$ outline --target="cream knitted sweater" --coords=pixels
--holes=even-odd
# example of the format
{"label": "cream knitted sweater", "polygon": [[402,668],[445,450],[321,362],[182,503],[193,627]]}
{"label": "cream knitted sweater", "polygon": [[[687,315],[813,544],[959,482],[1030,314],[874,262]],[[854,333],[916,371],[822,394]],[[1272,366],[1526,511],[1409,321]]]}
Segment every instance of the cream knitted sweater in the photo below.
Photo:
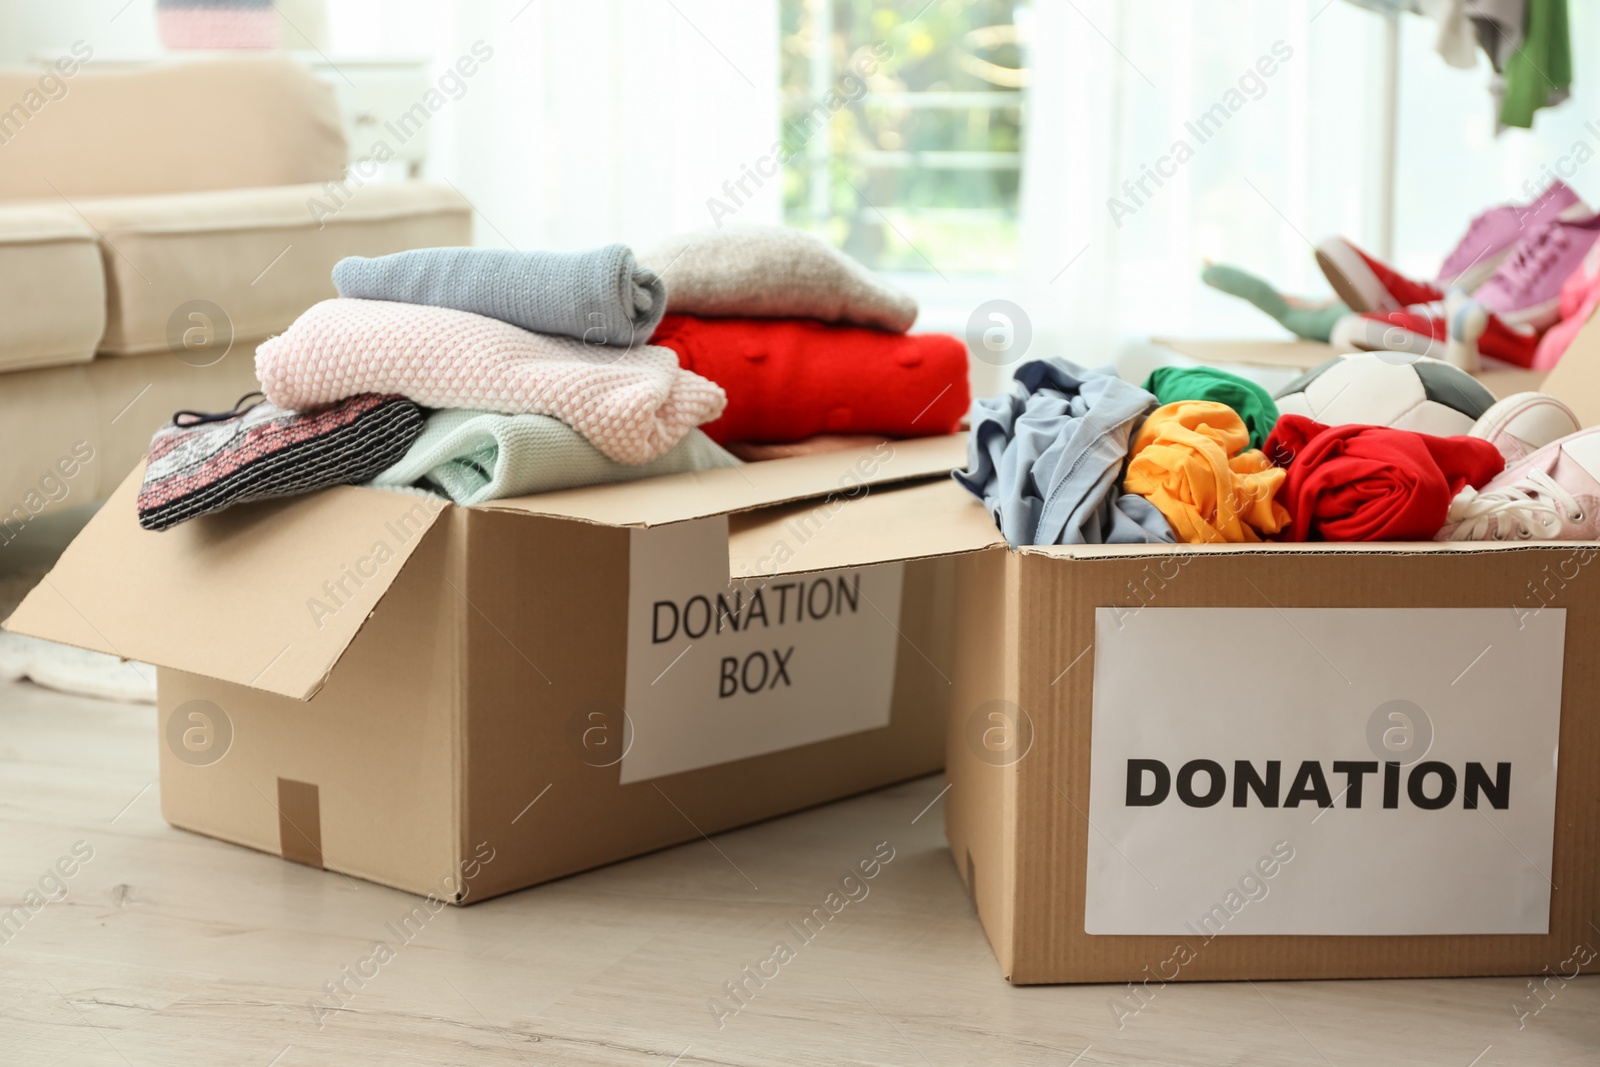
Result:
{"label": "cream knitted sweater", "polygon": [[674,237],[639,258],[666,282],[668,313],[723,317],[804,318],[876,328],[898,333],[907,332],[918,315],[918,304],[909,294],[886,282],[853,259],[810,233],[779,226],[734,225],[723,228],[707,228]]}
{"label": "cream knitted sweater", "polygon": [[307,310],[285,333],[258,346],[255,367],[267,398],[281,407],[299,410],[362,393],[399,393],[426,407],[553,415],[570,425],[605,455],[623,464],[642,464],[668,453],[693,427],[719,417],[727,401],[720,386],[681,368],[673,351],[656,346],[592,347],[574,339],[532,333],[495,319],[455,310],[394,302],[339,298],[325,301]]}

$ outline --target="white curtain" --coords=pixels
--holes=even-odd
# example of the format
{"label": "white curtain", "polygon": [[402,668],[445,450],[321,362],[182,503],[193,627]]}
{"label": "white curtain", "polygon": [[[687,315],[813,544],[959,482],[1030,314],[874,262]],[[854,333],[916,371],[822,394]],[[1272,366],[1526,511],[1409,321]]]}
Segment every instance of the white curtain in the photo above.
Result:
{"label": "white curtain", "polygon": [[[922,301],[921,329],[963,332],[975,308],[996,297],[1021,304],[1034,326],[1030,354],[1106,363],[1155,336],[1282,337],[1276,325],[1241,302],[1200,285],[1198,273],[1205,257],[1251,269],[1291,292],[1327,296],[1309,244],[1336,232],[1373,246],[1378,240],[1383,17],[1340,0],[1030,0],[1017,11],[1033,79],[1026,106],[1019,269],[1014,277],[971,277],[956,263],[902,279]],[[460,95],[431,119],[429,176],[454,182],[478,207],[477,239],[482,244],[570,249],[622,239],[642,248],[670,233],[713,222],[706,203],[743,179],[737,221],[776,222],[781,218],[780,178],[751,178],[778,135],[778,0],[325,0],[328,56],[417,56],[436,80],[478,41],[495,50]],[[1494,134],[1486,62],[1471,70],[1450,69],[1433,51],[1435,28],[1422,18],[1402,16],[1394,261],[1407,272],[1429,276],[1475,212],[1498,200],[1527,197],[1557,174],[1600,204],[1600,70],[1600,5],[1570,3],[1575,79],[1572,101],[1538,115],[1534,130]],[[0,0],[0,59],[15,62],[83,36],[105,55],[154,53],[153,0],[86,0],[72,5]],[[979,389],[999,384],[1004,370],[976,365]],[[925,0],[893,0],[908,18]]]}
{"label": "white curtain", "polygon": [[[1341,0],[1240,0],[1229,4],[1149,0],[1033,0],[1027,35],[1034,82],[1027,121],[1022,217],[1024,245],[1018,292],[1036,333],[1031,355],[1059,354],[1093,364],[1140,350],[1150,336],[1286,337],[1274,323],[1242,302],[1201,285],[1198,274],[1206,258],[1252,269],[1290,293],[1331,296],[1311,256],[1311,243],[1340,233],[1371,249],[1379,244],[1381,170],[1383,17]],[[1401,17],[1394,262],[1417,277],[1431,277],[1472,216],[1493,202],[1528,198],[1558,174],[1600,204],[1600,155],[1600,49],[1590,48],[1600,17],[1594,4],[1570,4],[1575,77],[1572,101],[1539,114],[1533,130],[1494,134],[1485,59],[1473,70],[1452,69],[1432,50],[1437,29],[1422,17]],[[1187,127],[1221,104],[1227,113],[1197,133]],[[1179,140],[1193,150],[1177,163]],[[1112,211],[1112,197],[1133,209]]]}
{"label": "white curtain", "polygon": [[[328,0],[332,54],[412,55],[426,59],[435,77],[480,40],[495,53],[468,82],[468,90],[433,118],[429,175],[454,182],[478,209],[478,244],[569,249],[622,240],[643,248],[674,232],[711,224],[707,200],[726,197],[722,184],[740,180],[778,138],[776,4],[730,0],[598,0],[559,4],[545,0]],[[780,182],[746,180],[737,219],[775,223],[781,216]]]}
{"label": "white curtain", "polygon": [[1396,218],[1396,248],[1399,265],[1419,275],[1436,268],[1439,258],[1462,233],[1469,215],[1498,200],[1526,200],[1556,175],[1571,185],[1593,206],[1600,206],[1600,6],[1588,0],[1568,0],[1570,35],[1573,51],[1572,98],[1556,108],[1537,112],[1532,130],[1508,130],[1496,136],[1487,86],[1487,63],[1480,54],[1476,69],[1460,70],[1449,67],[1432,51],[1434,34],[1431,24],[1419,18],[1403,18],[1402,84]]}
{"label": "white curtain", "polygon": [[[1020,304],[1032,324],[1030,357],[1059,355],[1089,364],[1138,361],[1152,354],[1151,336],[1284,337],[1283,330],[1243,302],[1203,286],[1197,277],[1205,258],[1252,269],[1290,293],[1331,296],[1313,260],[1311,244],[1334,233],[1374,248],[1380,240],[1383,19],[1344,0],[1032,0],[1017,11],[1033,81],[1026,102],[1019,269],[1014,277],[974,278],[948,262],[936,273],[898,277],[923,303],[919,329],[964,333],[973,310],[996,297]],[[643,247],[672,232],[711,223],[706,201],[745,178],[737,221],[774,222],[781,218],[780,180],[746,177],[778,137],[778,0],[327,0],[331,54],[418,55],[438,74],[480,39],[496,51],[460,98],[435,116],[430,174],[454,182],[479,208],[477,240],[485,244],[573,249],[619,239]],[[1418,17],[1402,17],[1395,261],[1402,269],[1429,276],[1475,212],[1498,199],[1527,196],[1581,140],[1600,156],[1600,107],[1584,103],[1592,87],[1600,100],[1600,53],[1584,46],[1600,13],[1574,3],[1575,100],[1539,115],[1535,130],[1493,135],[1487,68],[1452,70],[1432,50],[1435,28]],[[1008,369],[974,361],[974,387],[984,393],[1001,386]],[[1600,196],[1600,162],[1566,175],[1582,192]]]}
{"label": "white curtain", "polygon": [[1024,242],[1019,301],[1034,323],[1034,354],[1059,354],[1090,364],[1109,360],[1125,345],[1151,335],[1266,335],[1277,327],[1239,301],[1203,286],[1197,277],[1205,258],[1249,268],[1293,292],[1324,292],[1309,244],[1332,232],[1369,240],[1375,220],[1377,183],[1368,146],[1376,144],[1376,64],[1382,27],[1376,18],[1340,2],[1176,4],[1159,0],[1036,0],[1027,29],[1034,80],[1028,115],[1022,209]]}

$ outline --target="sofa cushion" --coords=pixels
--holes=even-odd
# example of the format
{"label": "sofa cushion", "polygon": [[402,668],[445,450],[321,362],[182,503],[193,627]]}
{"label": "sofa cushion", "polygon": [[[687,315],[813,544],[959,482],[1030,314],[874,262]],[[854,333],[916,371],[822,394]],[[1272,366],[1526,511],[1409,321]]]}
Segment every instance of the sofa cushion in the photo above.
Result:
{"label": "sofa cushion", "polygon": [[342,177],[349,156],[333,88],[291,59],[246,57],[183,61],[150,68],[101,72],[81,63],[93,52],[81,42],[50,67],[0,69],[0,148],[6,153],[0,171],[0,200],[51,200],[167,193],[316,182]]}
{"label": "sofa cushion", "polygon": [[106,311],[105,283],[100,250],[94,230],[67,206],[0,206],[0,293],[5,293],[4,313],[0,315],[0,372],[78,362],[91,359],[104,328]]}
{"label": "sofa cushion", "polygon": [[253,343],[241,343],[225,358],[210,367],[189,366],[164,352],[131,358],[99,359],[73,365],[0,374],[0,478],[0,559],[7,544],[25,533],[33,518],[46,511],[70,508],[105,498],[146,455],[152,435],[179,410],[226,411],[242,396],[258,388],[253,371]]}
{"label": "sofa cushion", "polygon": [[202,362],[224,351],[227,337],[258,338],[282,331],[311,305],[336,295],[331,279],[332,266],[345,255],[374,256],[420,247],[471,244],[471,207],[452,187],[423,183],[343,185],[328,183],[150,197],[78,201],[77,206],[102,237],[108,281],[107,324],[99,349],[103,354],[124,355],[169,349],[189,362]]}

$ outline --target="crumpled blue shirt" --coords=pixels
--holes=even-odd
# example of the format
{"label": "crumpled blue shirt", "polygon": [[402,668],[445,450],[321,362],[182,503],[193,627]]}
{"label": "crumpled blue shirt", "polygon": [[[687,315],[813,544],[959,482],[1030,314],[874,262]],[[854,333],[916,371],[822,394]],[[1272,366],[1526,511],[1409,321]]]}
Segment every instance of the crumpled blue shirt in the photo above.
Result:
{"label": "crumpled blue shirt", "polygon": [[1142,495],[1120,493],[1120,479],[1131,439],[1146,415],[1159,406],[1155,396],[1106,370],[1090,370],[1059,358],[1029,362],[1019,367],[1009,393],[974,400],[968,444],[968,470],[952,472],[954,479],[983,501],[1010,545],[1153,543],[1172,543],[1176,539],[1164,516]]}

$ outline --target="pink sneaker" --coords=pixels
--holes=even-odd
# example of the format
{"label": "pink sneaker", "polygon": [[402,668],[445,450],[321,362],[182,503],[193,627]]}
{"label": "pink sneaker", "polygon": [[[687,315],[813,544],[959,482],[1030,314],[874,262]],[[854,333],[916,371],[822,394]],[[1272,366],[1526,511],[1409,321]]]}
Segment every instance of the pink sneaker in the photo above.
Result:
{"label": "pink sneaker", "polygon": [[1579,431],[1536,451],[1489,482],[1480,490],[1464,489],[1450,504],[1447,522],[1434,539],[1459,541],[1508,540],[1592,540],[1600,536],[1600,427]]}
{"label": "pink sneaker", "polygon": [[1539,449],[1579,431],[1583,426],[1572,409],[1555,397],[1537,392],[1524,392],[1511,395],[1495,403],[1477,421],[1469,435],[1493,442],[1505,458],[1508,467],[1518,464]]}
{"label": "pink sneaker", "polygon": [[1559,312],[1561,320],[1546,331],[1540,340],[1532,368],[1536,370],[1547,370],[1553,368],[1577,334],[1600,306],[1600,242],[1596,242],[1578,268],[1562,283]]}
{"label": "pink sneaker", "polygon": [[1563,283],[1580,267],[1600,236],[1600,214],[1588,214],[1578,219],[1556,218],[1532,230],[1474,296],[1509,325],[1541,330],[1559,321]]}
{"label": "pink sneaker", "polygon": [[1563,182],[1556,180],[1527,205],[1502,204],[1488,209],[1472,219],[1466,232],[1445,260],[1436,279],[1440,288],[1459,287],[1471,292],[1488,280],[1505,258],[1530,232],[1582,202],[1577,194]]}

